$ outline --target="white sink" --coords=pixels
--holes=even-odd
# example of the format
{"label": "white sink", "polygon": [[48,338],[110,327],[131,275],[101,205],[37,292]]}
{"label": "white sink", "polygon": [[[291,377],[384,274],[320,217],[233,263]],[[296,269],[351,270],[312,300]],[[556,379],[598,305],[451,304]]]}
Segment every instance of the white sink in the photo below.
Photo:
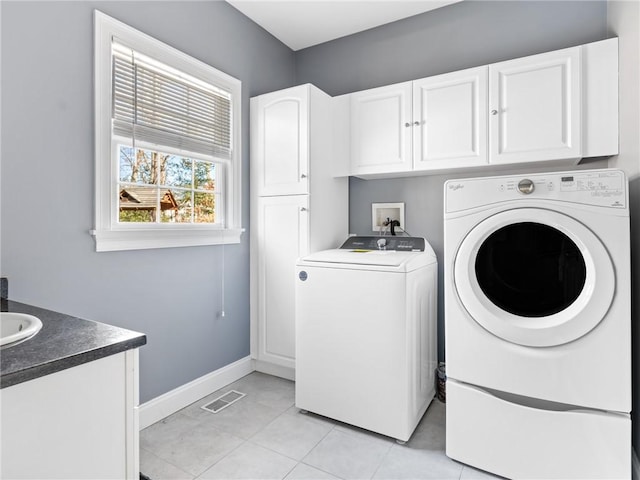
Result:
{"label": "white sink", "polygon": [[28,314],[9,312],[0,312],[0,346],[11,344],[23,341],[33,336],[39,332],[42,327],[42,322],[36,317]]}

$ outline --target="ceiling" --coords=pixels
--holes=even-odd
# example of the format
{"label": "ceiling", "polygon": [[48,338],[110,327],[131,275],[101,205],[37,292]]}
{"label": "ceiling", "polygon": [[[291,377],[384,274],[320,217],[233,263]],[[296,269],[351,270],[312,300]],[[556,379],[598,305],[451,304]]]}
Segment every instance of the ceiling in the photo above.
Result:
{"label": "ceiling", "polygon": [[415,15],[457,2],[462,0],[225,0],[231,5],[265,29],[293,50],[298,50]]}

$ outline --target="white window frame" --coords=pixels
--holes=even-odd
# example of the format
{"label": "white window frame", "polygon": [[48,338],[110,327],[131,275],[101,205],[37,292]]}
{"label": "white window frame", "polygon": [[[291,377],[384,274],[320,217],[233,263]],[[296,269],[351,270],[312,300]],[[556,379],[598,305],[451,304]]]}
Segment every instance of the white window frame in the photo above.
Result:
{"label": "white window frame", "polygon": [[[111,251],[240,243],[240,237],[244,230],[241,225],[241,82],[236,79],[96,10],[94,14],[94,73],[95,157],[95,228],[90,232],[95,238],[97,252]],[[118,222],[118,197],[116,193],[118,176],[117,148],[118,142],[112,131],[111,109],[112,103],[112,40],[114,36],[137,51],[185,73],[231,93],[232,97],[232,157],[230,162],[224,166],[223,198],[221,216],[224,220],[222,225],[137,223],[127,224]]]}

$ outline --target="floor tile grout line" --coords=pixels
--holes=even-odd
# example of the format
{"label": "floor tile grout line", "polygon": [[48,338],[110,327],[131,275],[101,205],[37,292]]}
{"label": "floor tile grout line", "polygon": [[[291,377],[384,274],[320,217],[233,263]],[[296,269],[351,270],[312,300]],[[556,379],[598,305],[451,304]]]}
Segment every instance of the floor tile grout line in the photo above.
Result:
{"label": "floor tile grout line", "polygon": [[352,437],[366,438],[372,441],[390,443],[392,446],[396,440],[394,438],[385,436],[372,431],[368,431],[365,429],[340,422],[335,425],[336,427],[340,427],[338,431],[346,434]]}
{"label": "floor tile grout line", "polygon": [[[344,434],[352,438],[366,439],[368,441],[380,441],[389,443],[386,451],[373,473],[370,479],[374,477],[377,472],[393,447],[392,439],[383,438],[379,438],[366,432],[361,432],[348,427],[350,426],[341,422],[332,423],[326,422],[332,426],[300,460],[297,459],[252,441],[252,439],[283,415],[292,415],[287,413],[288,409],[272,421],[257,432],[247,441],[273,452],[296,461],[296,465],[302,463],[306,465],[338,478],[342,478],[335,474],[321,469],[316,466],[303,462],[319,444],[334,430]],[[301,414],[310,420],[316,422],[317,420],[312,418],[306,417],[307,414]],[[340,425],[343,428],[337,429]]]}
{"label": "floor tile grout line", "polygon": [[281,479],[282,480],[286,479],[286,477],[292,473],[296,468],[299,464],[301,462],[297,461],[293,466]]}
{"label": "floor tile grout line", "polygon": [[371,479],[375,478],[376,475],[379,470],[382,466],[384,462],[387,458],[390,452],[395,445],[391,444],[380,461],[378,465],[373,473],[370,478]]}
{"label": "floor tile grout line", "polygon": [[243,446],[247,443],[248,443],[248,440],[243,439],[240,437],[236,437],[241,439],[243,443],[241,443],[222,456],[206,468],[194,478],[194,480],[198,480],[201,476],[220,462],[228,457],[234,452]]}
{"label": "floor tile grout line", "polygon": [[[139,447],[140,450],[144,450],[149,453],[150,453],[164,462],[176,468],[190,476],[194,479],[196,479],[199,477],[216,463],[226,456],[225,454],[213,464],[206,467],[201,472],[194,475],[190,472],[186,470],[182,466],[175,463],[169,459],[153,451],[143,447]],[[184,416],[188,419],[189,417]]]}
{"label": "floor tile grout line", "polygon": [[[302,458],[303,459],[298,459],[277,451],[271,448],[257,443],[251,440],[270,425],[283,415],[287,415],[292,416],[285,411],[277,417],[274,420],[257,432],[249,439],[247,441],[253,444],[261,447],[295,461],[299,463],[303,462],[304,458],[306,458],[314,448],[316,448],[321,441],[335,428],[335,425],[331,425],[331,427],[313,446]],[[328,471],[324,473],[329,473]]]}
{"label": "floor tile grout line", "polygon": [[321,468],[307,463],[302,460],[299,463],[304,465],[315,469],[332,476],[340,480],[344,480],[344,478],[337,475],[338,474],[332,473]]}
{"label": "floor tile grout line", "polygon": [[[320,443],[323,440],[332,432],[336,432],[339,434],[343,434],[348,437],[358,439],[360,440],[365,439],[368,441],[367,435],[344,428],[336,429],[341,425],[347,425],[340,422],[333,424],[332,427],[316,445],[309,452],[301,461],[301,463],[324,472],[337,478],[343,479],[336,474],[324,470],[315,465],[309,464],[304,461]],[[391,443],[387,446],[387,450],[369,479],[371,480],[382,464],[393,445]]]}
{"label": "floor tile grout line", "polygon": [[[140,447],[140,450],[144,450],[148,454],[152,455],[162,461],[183,472],[188,475],[194,479],[199,475],[194,476],[189,472],[185,471],[181,466],[179,466],[172,462],[162,457],[154,452],[149,450],[145,448]],[[140,472],[143,473],[145,472]]]}
{"label": "floor tile grout line", "polygon": [[[321,439],[316,442],[314,446],[307,452],[299,462],[303,462],[319,444],[335,429],[335,424],[330,426],[332,427],[323,435]],[[314,468],[318,468],[313,466],[306,463],[304,464]],[[327,473],[331,473],[329,472],[324,472]]]}
{"label": "floor tile grout line", "polygon": [[[281,410],[279,414],[247,438],[240,437],[229,432],[214,425],[212,426],[220,431],[234,436],[243,441],[238,446],[228,452],[223,456],[210,465],[202,472],[195,477],[198,478],[214,466],[240,448],[248,444],[262,448],[292,460],[298,463],[300,461],[252,441],[253,438],[287,412],[291,407],[295,406],[295,402],[293,402],[284,409],[277,409],[266,403],[251,398],[251,392],[248,392],[244,398],[253,401],[257,404],[276,410]],[[243,390],[241,386],[235,386],[235,381],[234,384],[228,386],[223,389],[236,389],[240,391]],[[219,391],[217,391],[207,396],[211,396]],[[285,476],[289,474],[289,471]],[[233,406],[228,407],[232,408]]]}

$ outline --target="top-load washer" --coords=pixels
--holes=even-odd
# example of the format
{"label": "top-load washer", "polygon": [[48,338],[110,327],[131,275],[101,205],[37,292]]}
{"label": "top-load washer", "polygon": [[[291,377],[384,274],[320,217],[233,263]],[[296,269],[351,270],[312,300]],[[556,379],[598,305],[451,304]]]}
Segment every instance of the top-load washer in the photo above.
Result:
{"label": "top-load washer", "polygon": [[296,407],[404,441],[408,440],[434,396],[434,372],[437,365],[437,261],[431,246],[421,237],[349,237],[340,248],[315,253],[298,260],[296,272]]}
{"label": "top-load washer", "polygon": [[609,169],[496,177],[448,181],[445,185],[445,337],[447,376],[447,454],[455,459],[510,478],[629,478],[631,474],[631,436],[630,243],[627,181],[623,172]]}

